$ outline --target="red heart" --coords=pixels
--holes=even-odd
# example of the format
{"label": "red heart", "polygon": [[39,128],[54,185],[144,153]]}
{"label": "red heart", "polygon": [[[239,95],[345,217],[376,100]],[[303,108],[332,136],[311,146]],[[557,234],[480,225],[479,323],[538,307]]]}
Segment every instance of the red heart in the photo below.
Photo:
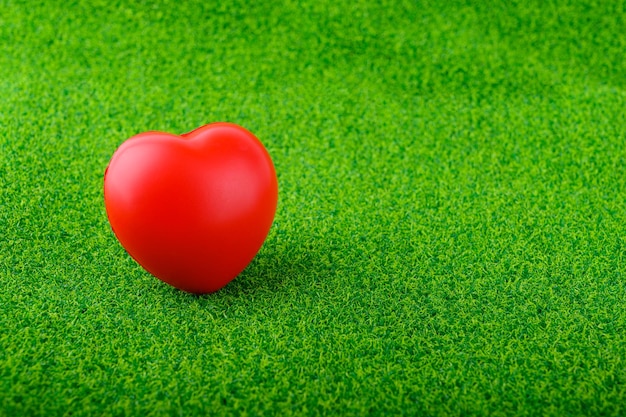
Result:
{"label": "red heart", "polygon": [[275,170],[268,152],[254,135],[238,125],[227,123],[212,123],[182,135],[159,132],[141,133],[124,142],[113,155],[104,176],[104,196],[107,215],[114,233],[128,253],[146,270],[163,281],[184,291],[201,294],[217,291],[237,276],[252,260],[264,242],[273,221],[277,205],[278,189]]}

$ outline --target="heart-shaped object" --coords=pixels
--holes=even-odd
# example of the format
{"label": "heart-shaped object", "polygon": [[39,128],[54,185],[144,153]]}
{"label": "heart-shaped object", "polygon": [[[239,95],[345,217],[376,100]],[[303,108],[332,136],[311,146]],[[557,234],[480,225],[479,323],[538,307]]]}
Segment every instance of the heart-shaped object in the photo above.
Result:
{"label": "heart-shaped object", "polygon": [[200,294],[217,291],[241,273],[259,251],[271,227],[277,206],[278,190],[276,173],[270,156],[260,141],[249,131],[235,124],[219,122],[206,125],[186,134],[178,135],[155,131],[138,134],[124,142],[113,155],[104,176],[104,197],[106,210],[113,232],[127,252],[146,270],[163,281],[184,291]]}

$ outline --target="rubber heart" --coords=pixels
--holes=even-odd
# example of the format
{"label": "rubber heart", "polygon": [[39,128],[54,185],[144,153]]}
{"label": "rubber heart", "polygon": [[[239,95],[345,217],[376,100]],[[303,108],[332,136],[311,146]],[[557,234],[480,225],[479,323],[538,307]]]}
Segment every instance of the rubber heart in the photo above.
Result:
{"label": "rubber heart", "polygon": [[184,291],[200,294],[217,291],[241,273],[257,254],[267,236],[273,221],[277,205],[278,189],[276,173],[270,156],[260,141],[246,129],[232,123],[213,123],[201,127],[187,134],[179,135],[153,131],[139,134],[125,141],[114,153],[104,175],[104,196],[106,211],[112,230],[126,251],[146,270],[163,281]]}

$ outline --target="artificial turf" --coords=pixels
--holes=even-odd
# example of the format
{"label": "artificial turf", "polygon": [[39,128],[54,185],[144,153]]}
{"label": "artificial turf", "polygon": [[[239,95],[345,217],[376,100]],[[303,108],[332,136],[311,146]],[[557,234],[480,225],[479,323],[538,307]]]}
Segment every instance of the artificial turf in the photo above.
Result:
{"label": "artificial turf", "polygon": [[[626,59],[626,4],[622,1],[383,1],[156,2],[70,0],[45,2],[0,0],[0,414],[5,415],[488,415],[626,415]],[[103,172],[114,150],[127,138],[146,129],[182,133],[211,121],[237,122],[258,135],[273,157],[280,184],[279,206],[274,225],[259,255],[239,277],[218,293],[197,297],[175,290],[146,273],[122,249],[108,226],[102,195]]]}

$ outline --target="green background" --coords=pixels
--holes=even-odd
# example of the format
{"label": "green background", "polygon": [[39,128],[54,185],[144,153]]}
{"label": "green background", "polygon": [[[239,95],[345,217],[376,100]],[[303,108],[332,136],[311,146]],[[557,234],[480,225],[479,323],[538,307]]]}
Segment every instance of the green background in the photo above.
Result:
{"label": "green background", "polygon": [[[0,415],[156,415],[622,415],[626,414],[626,122],[626,4],[622,1],[383,1],[154,2],[68,0],[47,2],[0,0]],[[200,297],[182,293],[151,277],[129,258],[110,230],[103,205],[102,176],[111,155],[126,138],[148,129],[182,133],[215,120],[241,124],[257,135],[271,153],[279,176],[280,198],[275,223],[259,255],[239,277],[220,292]]]}

